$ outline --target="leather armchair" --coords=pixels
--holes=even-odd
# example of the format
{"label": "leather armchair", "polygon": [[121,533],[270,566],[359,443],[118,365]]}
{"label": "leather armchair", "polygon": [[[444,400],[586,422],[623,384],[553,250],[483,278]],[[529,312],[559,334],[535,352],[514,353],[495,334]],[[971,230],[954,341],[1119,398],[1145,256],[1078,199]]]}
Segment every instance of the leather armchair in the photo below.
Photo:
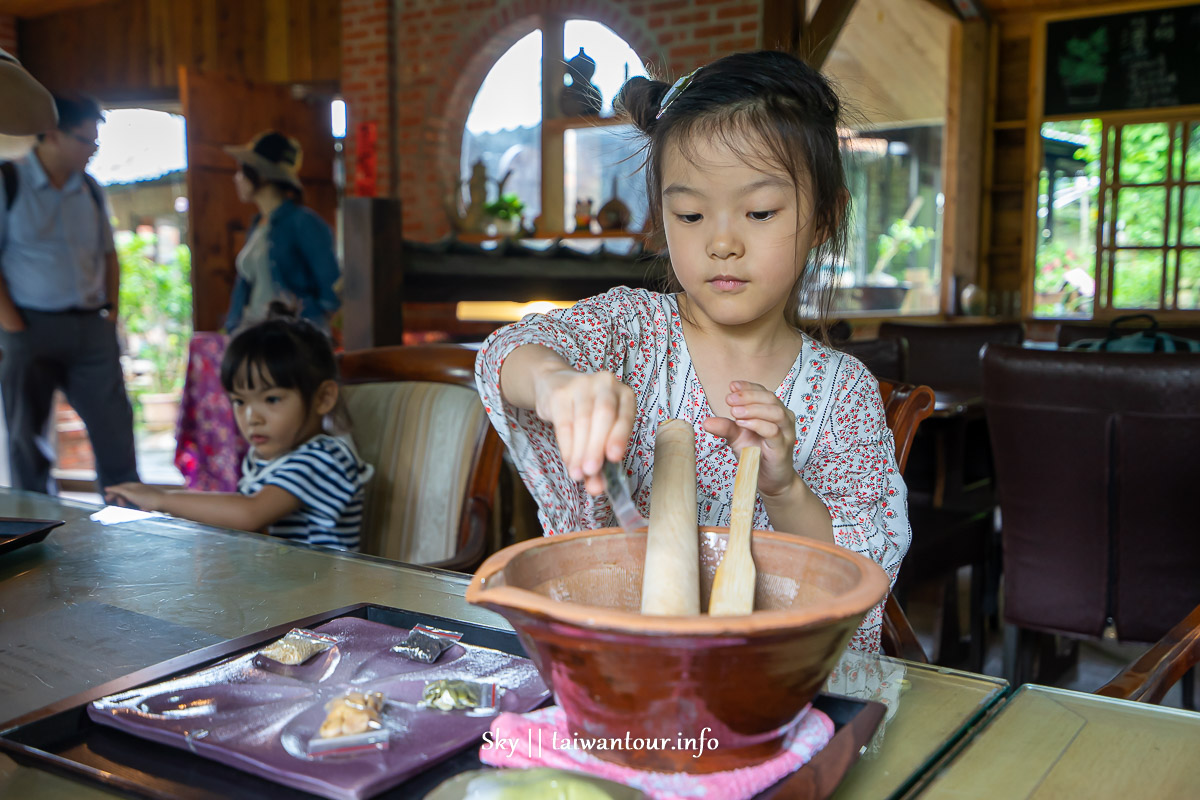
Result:
{"label": "leather armchair", "polygon": [[1028,350],[1016,347],[988,346],[983,359],[984,398],[993,449],[999,502],[1001,508],[1006,635],[1006,672],[1018,683],[1029,664],[1027,631],[1145,643],[1154,642],[1200,603],[1200,549],[1194,503],[1200,435],[1200,356],[1189,354],[1146,354]]}

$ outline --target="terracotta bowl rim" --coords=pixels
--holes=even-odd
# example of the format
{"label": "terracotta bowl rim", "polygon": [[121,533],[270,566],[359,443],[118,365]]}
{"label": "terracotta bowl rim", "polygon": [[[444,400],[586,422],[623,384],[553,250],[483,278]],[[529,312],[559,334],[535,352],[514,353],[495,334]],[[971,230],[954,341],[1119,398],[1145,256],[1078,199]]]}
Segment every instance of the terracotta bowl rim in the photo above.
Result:
{"label": "terracotta bowl rim", "polygon": [[[768,635],[794,631],[857,615],[861,617],[886,598],[891,586],[887,574],[877,563],[862,555],[835,545],[776,531],[754,530],[753,537],[759,539],[770,539],[818,550],[850,562],[859,568],[860,579],[857,585],[845,594],[804,608],[756,611],[751,616],[729,617],[711,617],[706,614],[682,617],[649,615],[563,601],[556,601],[530,590],[511,586],[485,588],[486,581],[503,570],[512,560],[528,551],[560,541],[627,533],[623,528],[611,527],[559,534],[527,540],[507,547],[490,556],[477,570],[465,592],[465,599],[470,603],[500,609],[514,609],[560,623],[572,624],[584,628],[634,636],[685,635],[689,636]],[[701,533],[728,533],[727,527],[699,527]]]}

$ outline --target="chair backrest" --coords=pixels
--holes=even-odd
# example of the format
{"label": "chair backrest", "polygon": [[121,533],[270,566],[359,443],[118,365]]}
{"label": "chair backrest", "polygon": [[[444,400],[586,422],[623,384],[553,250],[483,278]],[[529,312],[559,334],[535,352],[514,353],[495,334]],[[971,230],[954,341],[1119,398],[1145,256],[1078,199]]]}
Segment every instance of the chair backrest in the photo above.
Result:
{"label": "chair backrest", "polygon": [[1191,493],[1195,491],[1196,455],[1200,447],[1200,355],[1048,351],[1001,346],[988,348],[984,356],[984,397],[993,451],[1002,529],[1006,621],[1028,629],[1100,637],[1111,616],[1120,640],[1153,643],[1200,601],[1200,543]]}
{"label": "chair backrest", "polygon": [[907,340],[901,337],[888,337],[844,342],[837,345],[838,349],[859,359],[877,379],[900,383],[907,380]]}
{"label": "chair backrest", "polygon": [[362,534],[363,552],[397,560],[462,570],[473,568],[485,554],[489,526],[500,474],[503,446],[487,418],[473,384],[475,350],[461,345],[392,346],[345,353],[339,361],[345,396],[360,454],[377,471],[367,490]]}
{"label": "chair backrest", "polygon": [[[917,386],[880,381],[880,391],[884,402],[886,422],[893,433],[899,470],[903,474],[912,442],[919,424],[933,412],[935,397],[933,391],[927,386]],[[928,659],[903,611],[893,595],[889,594],[885,604],[883,625],[881,638],[885,654],[927,664]]]}
{"label": "chair backrest", "polygon": [[935,398],[933,390],[927,386],[915,386],[911,384],[899,384],[884,380],[879,380],[880,390],[884,404],[887,426],[892,430],[895,443],[897,464],[902,475],[903,474],[913,440],[920,422],[930,416],[934,410]]}
{"label": "chair backrest", "polygon": [[972,392],[981,390],[980,354],[983,345],[991,343],[1021,344],[1024,337],[1022,323],[956,323],[926,324],[885,321],[879,327],[879,338],[903,338],[907,340],[907,371],[903,379],[913,384]]}

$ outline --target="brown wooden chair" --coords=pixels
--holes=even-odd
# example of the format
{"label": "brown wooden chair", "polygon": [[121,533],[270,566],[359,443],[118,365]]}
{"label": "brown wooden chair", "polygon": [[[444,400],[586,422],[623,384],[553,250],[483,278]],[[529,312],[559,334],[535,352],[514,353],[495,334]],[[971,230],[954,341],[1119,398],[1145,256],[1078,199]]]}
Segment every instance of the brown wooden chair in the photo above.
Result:
{"label": "brown wooden chair", "polygon": [[[886,421],[894,436],[898,468],[903,475],[913,438],[920,423],[932,413],[935,399],[933,391],[927,386],[917,386],[880,381],[880,391],[884,404]],[[882,634],[882,646],[885,654],[927,664],[928,659],[903,611],[894,595],[889,594],[885,604]]]}
{"label": "brown wooden chair", "polygon": [[1160,703],[1167,691],[1186,674],[1188,680],[1194,680],[1193,668],[1200,663],[1200,606],[1196,606],[1190,614],[1176,625],[1155,645],[1127,669],[1096,691],[1100,695],[1147,703]]}
{"label": "brown wooden chair", "polygon": [[385,347],[345,353],[340,360],[343,393],[352,421],[354,439],[364,460],[374,465],[377,472],[367,488],[362,532],[363,552],[396,560],[470,572],[487,554],[504,448],[479,401],[474,382],[475,350],[458,344]]}

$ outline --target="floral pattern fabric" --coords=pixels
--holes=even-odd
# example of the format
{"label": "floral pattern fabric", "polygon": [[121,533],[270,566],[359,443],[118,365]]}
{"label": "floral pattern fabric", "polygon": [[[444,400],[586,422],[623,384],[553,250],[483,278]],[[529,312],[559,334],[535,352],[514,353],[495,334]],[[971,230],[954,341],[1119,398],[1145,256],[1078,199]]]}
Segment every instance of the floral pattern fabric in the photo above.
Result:
{"label": "floral pattern fabric", "polygon": [[187,488],[200,491],[238,492],[242,461],[249,447],[237,428],[231,404],[220,382],[220,366],[227,342],[227,336],[212,332],[196,332],[189,344],[188,365],[177,424],[175,464],[182,474]]}
{"label": "floral pattern fabric", "polygon": [[[655,434],[659,423],[672,417],[687,420],[695,429],[699,525],[728,526],[737,458],[724,440],[703,430],[703,422],[713,414],[686,347],[675,296],[620,287],[566,309],[531,315],[494,333],[483,345],[476,363],[476,380],[486,410],[537,503],[545,535],[615,525],[607,496],[593,497],[566,473],[552,427],[531,412],[504,403],[499,390],[499,373],[506,355],[523,344],[540,344],[555,351],[580,371],[610,371],[634,390],[637,400],[635,427],[623,464],[641,514],[648,517]],[[879,562],[893,583],[911,539],[905,487],[896,463],[892,433],[887,426],[877,381],[858,360],[805,337],[800,354],[775,393],[796,416],[795,469],[830,511],[836,544]],[[879,652],[882,604],[870,611],[850,644],[857,650]],[[755,527],[773,529],[760,497],[756,502]]]}

